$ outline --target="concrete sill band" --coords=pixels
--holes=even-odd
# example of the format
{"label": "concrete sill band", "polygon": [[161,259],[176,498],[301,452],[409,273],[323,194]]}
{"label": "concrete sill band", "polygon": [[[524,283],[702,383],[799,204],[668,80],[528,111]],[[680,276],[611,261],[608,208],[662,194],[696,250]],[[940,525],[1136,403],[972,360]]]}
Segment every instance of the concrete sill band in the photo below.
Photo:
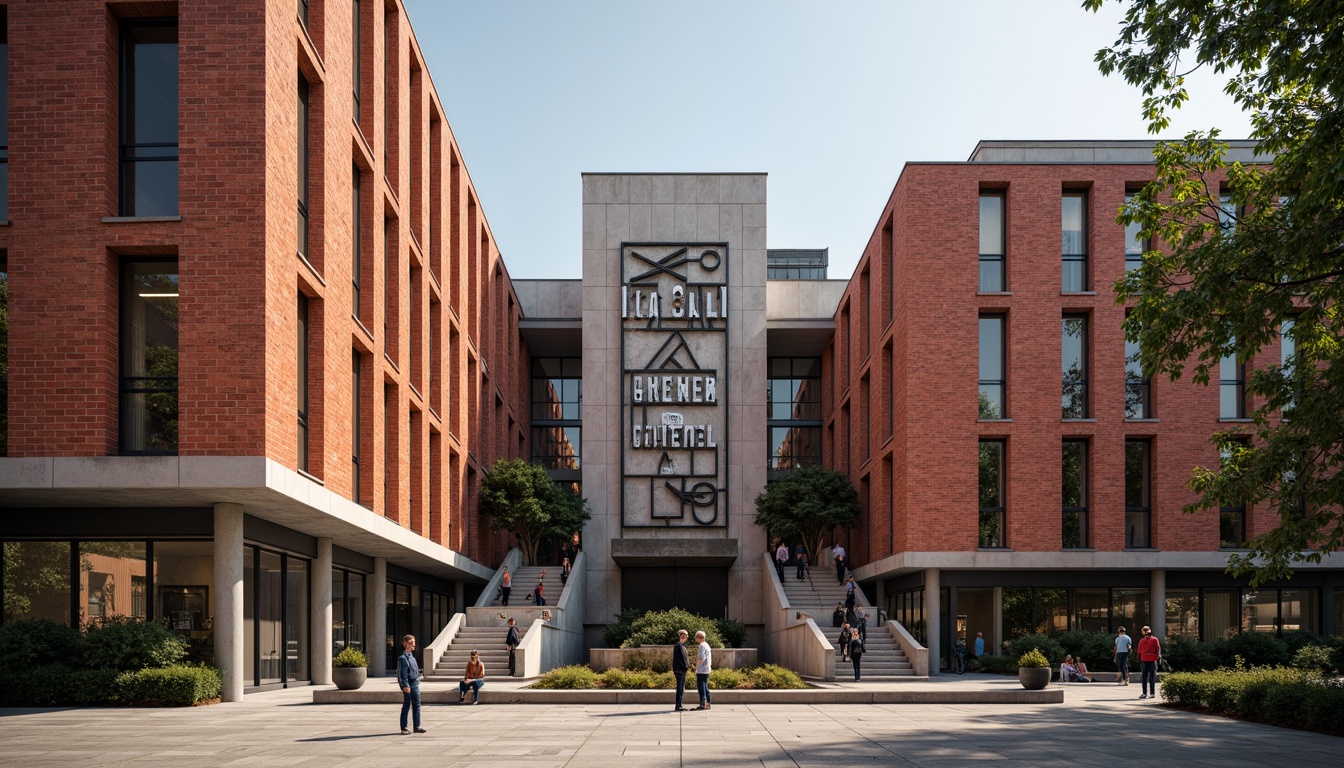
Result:
{"label": "concrete sill band", "polygon": [[[1032,704],[1063,703],[1064,690],[1056,685],[1036,692],[1014,687],[1001,690],[901,690],[888,687],[868,689],[857,687],[797,690],[716,690],[712,692],[713,703],[718,705],[731,704]],[[487,687],[481,691],[481,704],[655,704],[672,707],[673,690],[535,690],[529,689],[491,690]],[[313,691],[313,704],[369,704],[400,705],[403,695],[398,690],[366,690],[346,691],[323,689]],[[447,690],[421,690],[422,703],[457,706],[458,691],[455,686]],[[693,689],[686,692],[686,707],[695,706],[698,701]]]}

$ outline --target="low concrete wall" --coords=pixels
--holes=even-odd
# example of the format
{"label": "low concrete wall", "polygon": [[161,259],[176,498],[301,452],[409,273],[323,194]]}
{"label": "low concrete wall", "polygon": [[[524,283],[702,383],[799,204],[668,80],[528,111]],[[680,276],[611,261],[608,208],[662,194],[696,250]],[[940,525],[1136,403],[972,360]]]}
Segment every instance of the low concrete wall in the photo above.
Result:
{"label": "low concrete wall", "polygon": [[[633,648],[594,648],[589,650],[589,667],[599,672],[614,668],[627,667],[626,660],[632,656],[647,655],[664,658],[671,663],[673,645],[647,645]],[[753,648],[720,648],[711,650],[711,668],[747,669],[759,665],[758,649]]]}
{"label": "low concrete wall", "polygon": [[[969,690],[948,688],[917,690],[864,687],[794,690],[713,690],[712,695],[715,705],[734,704],[1027,704],[1063,703],[1064,689],[1056,685],[1032,692],[1014,685],[991,690]],[[525,688],[492,688],[488,683],[480,692],[481,704],[643,704],[671,708],[674,695],[673,690],[540,690]],[[366,687],[355,691],[325,689],[313,691],[313,704],[378,704],[392,706],[402,703],[402,694],[396,689]],[[458,687],[453,684],[444,687],[421,685],[422,701],[425,705],[457,703]],[[694,686],[689,686],[686,695],[689,704],[697,701]]]}
{"label": "low concrete wall", "polygon": [[441,657],[458,633],[460,629],[465,624],[467,616],[463,613],[455,613],[437,638],[423,648],[424,674],[429,675],[433,674]]}
{"label": "low concrete wall", "polygon": [[762,553],[762,609],[765,620],[764,660],[788,668],[806,677],[830,681],[836,679],[835,668],[836,650],[811,618],[802,616],[793,610],[780,582],[771,553]]}
{"label": "low concrete wall", "polygon": [[902,648],[907,658],[911,663],[916,676],[927,677],[929,673],[929,656],[928,649],[918,643],[901,624],[893,620],[889,620],[886,626],[891,635]]}
{"label": "low concrete wall", "polygon": [[[502,583],[503,569],[506,566],[515,572],[521,564],[521,551],[516,547],[511,549],[505,556],[500,567],[496,569],[493,577],[486,584],[473,607],[484,608],[490,607]],[[479,626],[474,623],[469,626]]]}

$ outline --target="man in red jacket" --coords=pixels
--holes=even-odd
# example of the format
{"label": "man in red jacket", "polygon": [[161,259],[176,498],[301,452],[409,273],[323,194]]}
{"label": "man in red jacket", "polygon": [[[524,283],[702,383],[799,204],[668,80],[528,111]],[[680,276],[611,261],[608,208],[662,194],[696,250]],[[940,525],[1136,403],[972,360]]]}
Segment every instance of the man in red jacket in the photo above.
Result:
{"label": "man in red jacket", "polygon": [[1141,695],[1139,699],[1156,698],[1156,683],[1157,667],[1161,657],[1161,645],[1157,637],[1153,636],[1150,626],[1144,626],[1137,648],[1141,665]]}

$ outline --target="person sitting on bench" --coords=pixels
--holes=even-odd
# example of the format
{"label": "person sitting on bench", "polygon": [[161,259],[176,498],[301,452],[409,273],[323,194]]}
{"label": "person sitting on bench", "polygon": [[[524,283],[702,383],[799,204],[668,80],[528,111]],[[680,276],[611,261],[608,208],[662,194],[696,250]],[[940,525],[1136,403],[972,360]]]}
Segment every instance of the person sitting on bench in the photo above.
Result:
{"label": "person sitting on bench", "polygon": [[1075,663],[1072,655],[1066,655],[1065,659],[1061,667],[1061,682],[1092,682],[1092,679],[1084,675]]}

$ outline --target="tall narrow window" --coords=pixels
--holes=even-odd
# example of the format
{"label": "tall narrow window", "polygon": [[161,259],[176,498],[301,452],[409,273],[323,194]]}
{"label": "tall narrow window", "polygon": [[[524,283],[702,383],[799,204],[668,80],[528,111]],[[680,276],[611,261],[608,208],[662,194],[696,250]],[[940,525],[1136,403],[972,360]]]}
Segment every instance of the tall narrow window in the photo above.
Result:
{"label": "tall narrow window", "polygon": [[[1280,331],[1281,353],[1281,373],[1291,383],[1296,376],[1297,358],[1296,342],[1293,334],[1296,318],[1289,318],[1282,321]],[[1283,417],[1288,418],[1295,403],[1296,386],[1294,386],[1287,403],[1282,410]]]}
{"label": "tall narrow window", "polygon": [[297,14],[302,24],[307,27],[309,20],[309,8],[310,0],[297,0]]}
{"label": "tall narrow window", "polygon": [[352,0],[352,48],[351,52],[352,74],[353,109],[353,119],[357,125],[360,119],[361,109],[362,51],[362,15],[361,0]]}
{"label": "tall narrow window", "polygon": [[1220,227],[1223,231],[1228,232],[1235,230],[1238,218],[1238,212],[1236,204],[1234,203],[1231,195],[1227,194],[1222,194],[1219,198],[1217,216]]}
{"label": "tall narrow window", "polygon": [[304,259],[308,258],[309,252],[309,136],[310,101],[309,85],[301,75],[298,80],[297,129],[297,208],[298,212],[297,227],[297,251]]}
{"label": "tall narrow window", "polygon": [[1005,548],[1005,484],[1004,480],[1005,440],[980,440],[979,445],[979,497],[978,546],[982,548]]}
{"label": "tall narrow window", "polygon": [[8,66],[7,15],[0,15],[0,221],[8,221]]}
{"label": "tall narrow window", "polygon": [[1062,419],[1083,419],[1089,417],[1088,388],[1088,366],[1087,317],[1079,315],[1065,315],[1062,320]]}
{"label": "tall narrow window", "polygon": [[1005,290],[1005,194],[1001,192],[989,193],[981,192],[979,199],[979,292],[1001,292]]}
{"label": "tall narrow window", "polygon": [[1062,444],[1062,548],[1086,548],[1089,543],[1089,504],[1087,442],[1080,440],[1065,440]]}
{"label": "tall narrow window", "polygon": [[1144,419],[1152,417],[1151,402],[1151,380],[1144,375],[1140,359],[1140,343],[1126,339],[1125,346],[1126,361],[1125,366],[1126,381],[1125,417],[1131,419]]}
{"label": "tall narrow window", "polygon": [[1086,224],[1087,220],[1087,197],[1085,192],[1066,192],[1062,198],[1062,292],[1082,292],[1088,290],[1088,248]]}
{"label": "tall narrow window", "polygon": [[1005,327],[1006,317],[1002,315],[989,315],[979,317],[979,418],[990,419],[1007,418],[1006,403]]}
{"label": "tall narrow window", "polygon": [[[1126,273],[1131,272],[1141,267],[1144,252],[1148,250],[1148,242],[1141,237],[1142,224],[1136,222],[1125,225],[1125,265]],[[1132,203],[1134,195],[1130,194],[1124,197],[1127,209]]]}
{"label": "tall narrow window", "polygon": [[178,27],[175,19],[123,21],[121,37],[120,120],[120,214],[130,217],[176,216],[179,212],[178,177]]}
{"label": "tall narrow window", "polygon": [[361,277],[363,266],[362,252],[363,238],[363,227],[361,201],[361,173],[358,166],[352,164],[352,267],[351,271],[352,283],[352,315],[357,319],[362,317],[361,310]]}
{"label": "tall narrow window", "polygon": [[351,413],[352,427],[352,500],[357,503],[362,503],[362,495],[363,489],[361,465],[362,447],[363,410],[361,399],[361,377],[362,363],[361,354],[356,350],[352,355]]}
{"label": "tall narrow window", "polygon": [[[1223,357],[1220,362],[1220,419],[1239,419],[1245,417],[1245,363],[1239,360],[1235,352]],[[1235,347],[1235,340],[1231,340],[1233,345]]]}
{"label": "tall narrow window", "polygon": [[146,260],[126,262],[122,267],[120,349],[120,453],[125,454],[175,454],[178,449],[178,268],[176,260]]}
{"label": "tall narrow window", "polygon": [[[1239,499],[1232,503],[1226,503],[1220,506],[1219,529],[1221,548],[1239,548],[1243,546],[1246,539],[1246,505],[1244,499]],[[1226,468],[1233,457],[1234,451],[1238,450],[1239,446],[1221,448],[1220,453],[1220,467]]]}
{"label": "tall narrow window", "polygon": [[1147,548],[1151,546],[1151,482],[1150,442],[1146,440],[1125,440],[1125,477],[1126,531],[1125,544],[1126,548]]}
{"label": "tall narrow window", "polygon": [[301,292],[298,295],[297,342],[297,462],[298,470],[309,472],[309,353],[310,349],[309,334],[309,298]]}

